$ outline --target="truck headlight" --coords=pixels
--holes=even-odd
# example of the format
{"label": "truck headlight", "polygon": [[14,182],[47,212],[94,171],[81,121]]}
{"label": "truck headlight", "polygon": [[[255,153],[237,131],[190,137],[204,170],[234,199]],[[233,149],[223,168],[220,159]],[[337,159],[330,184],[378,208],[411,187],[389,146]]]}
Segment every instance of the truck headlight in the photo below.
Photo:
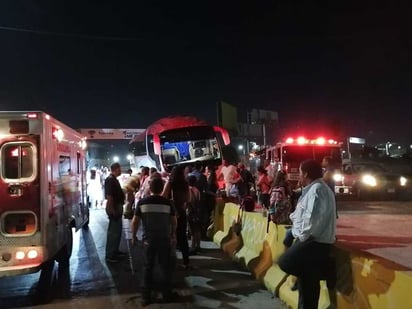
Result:
{"label": "truck headlight", "polygon": [[406,186],[407,182],[407,178],[406,178],[402,176],[400,178],[400,185],[402,186]]}
{"label": "truck headlight", "polygon": [[376,178],[374,176],[370,175],[364,175],[362,178],[362,182],[366,185],[373,187],[375,187],[377,184]]}

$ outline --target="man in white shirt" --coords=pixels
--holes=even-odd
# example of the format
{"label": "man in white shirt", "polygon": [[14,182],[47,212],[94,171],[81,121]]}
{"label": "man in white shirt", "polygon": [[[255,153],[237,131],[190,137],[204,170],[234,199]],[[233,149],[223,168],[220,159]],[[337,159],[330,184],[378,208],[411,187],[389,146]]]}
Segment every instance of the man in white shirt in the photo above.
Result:
{"label": "man in white shirt", "polygon": [[237,167],[234,165],[225,160],[223,160],[223,165],[220,172],[219,176],[217,177],[221,178],[222,176],[225,184],[226,195],[229,197],[230,195],[230,191],[233,185],[240,181],[240,176],[238,172],[237,171]]}
{"label": "man in white shirt", "polygon": [[291,274],[298,277],[299,301],[298,308],[302,308],[306,309],[318,307],[320,287],[319,282],[322,279],[328,279],[328,288],[333,288],[334,283],[333,264],[330,254],[336,239],[336,206],[334,194],[322,179],[323,173],[321,165],[317,162],[313,160],[306,160],[300,164],[300,180],[303,186],[302,194],[297,203],[296,209],[290,216],[292,223],[292,233],[296,241],[279,259],[278,263],[280,268],[287,273]]}

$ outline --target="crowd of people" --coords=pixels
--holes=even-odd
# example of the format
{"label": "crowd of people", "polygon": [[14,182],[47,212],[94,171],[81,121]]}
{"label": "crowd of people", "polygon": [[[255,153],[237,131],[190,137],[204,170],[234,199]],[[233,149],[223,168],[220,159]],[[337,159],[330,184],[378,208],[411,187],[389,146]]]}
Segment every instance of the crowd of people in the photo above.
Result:
{"label": "crowd of people", "polygon": [[[167,301],[172,301],[174,297],[172,290],[172,270],[177,266],[184,270],[191,269],[190,256],[201,251],[201,239],[207,239],[207,233],[218,194],[231,198],[243,205],[244,200],[253,201],[252,212],[256,201],[267,213],[268,219],[277,224],[291,225],[284,243],[288,248],[279,261],[279,266],[286,272],[298,277],[299,300],[300,308],[312,308],[319,298],[319,274],[327,273],[320,266],[330,264],[328,259],[335,236],[336,216],[331,217],[331,213],[336,214],[336,204],[330,176],[320,164],[313,160],[303,161],[300,167],[300,185],[304,188],[298,192],[291,189],[286,172],[277,170],[268,162],[259,167],[255,176],[242,164],[233,164],[224,161],[220,169],[211,166],[203,167],[199,162],[192,166],[175,166],[170,173],[161,173],[154,168],[142,167],[138,175],[131,175],[123,188],[117,179],[121,172],[120,164],[114,163],[111,167],[111,173],[104,181],[104,190],[107,201],[106,210],[109,220],[106,248],[106,262],[111,263],[119,262],[123,253],[119,251],[122,228],[122,218],[131,219],[132,235],[132,243],[137,244],[137,230],[141,226],[143,230],[142,239],[145,259],[143,274],[143,292],[142,305],[151,304],[152,281],[154,265],[157,258],[163,273],[163,298]],[[183,263],[178,266],[173,253],[177,250],[181,251]],[[219,189],[219,180],[224,183],[224,188]],[[310,263],[313,267],[304,266]]]}

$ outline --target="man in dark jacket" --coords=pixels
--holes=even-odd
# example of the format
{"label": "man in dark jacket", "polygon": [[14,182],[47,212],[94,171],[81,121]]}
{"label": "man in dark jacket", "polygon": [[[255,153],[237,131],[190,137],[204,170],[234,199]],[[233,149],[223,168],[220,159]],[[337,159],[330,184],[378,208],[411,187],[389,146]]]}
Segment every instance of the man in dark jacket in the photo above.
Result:
{"label": "man in dark jacket", "polygon": [[106,262],[111,263],[119,262],[118,258],[125,254],[119,251],[119,247],[121,239],[122,229],[122,221],[123,207],[125,196],[117,178],[121,175],[121,167],[119,163],[113,163],[111,166],[111,173],[105,180],[104,186],[105,190],[105,195],[107,200],[106,207],[106,212],[109,219],[109,223],[107,232],[106,251]]}

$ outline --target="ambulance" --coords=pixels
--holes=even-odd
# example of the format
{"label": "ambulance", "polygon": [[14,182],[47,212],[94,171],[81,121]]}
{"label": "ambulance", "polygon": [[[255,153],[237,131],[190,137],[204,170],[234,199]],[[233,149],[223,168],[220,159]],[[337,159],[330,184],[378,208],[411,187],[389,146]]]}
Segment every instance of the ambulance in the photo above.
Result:
{"label": "ambulance", "polygon": [[68,263],[72,252],[73,234],[73,229],[78,230],[83,227],[87,227],[89,220],[89,210],[86,200],[86,170],[85,155],[86,139],[80,133],[55,119],[43,112],[38,111],[32,112],[2,112],[0,114],[0,277],[19,275],[31,273],[41,270],[43,266],[54,260]]}
{"label": "ambulance", "polygon": [[341,143],[333,139],[328,139],[324,137],[311,138],[307,138],[303,136],[298,136],[296,137],[289,137],[273,146],[266,148],[266,158],[274,165],[277,170],[284,170],[287,174],[293,189],[298,186],[299,176],[299,167],[301,162],[307,159],[314,159],[320,163],[325,156],[331,157],[335,167],[334,179],[335,181],[335,193],[340,194],[349,194],[349,187],[344,184],[344,178],[341,171],[342,169]]}

